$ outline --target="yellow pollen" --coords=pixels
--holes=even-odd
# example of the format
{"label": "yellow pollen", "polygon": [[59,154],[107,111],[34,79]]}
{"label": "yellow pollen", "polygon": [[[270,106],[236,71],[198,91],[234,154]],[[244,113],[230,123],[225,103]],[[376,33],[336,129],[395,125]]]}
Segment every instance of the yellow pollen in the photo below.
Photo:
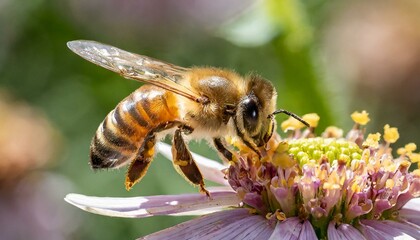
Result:
{"label": "yellow pollen", "polygon": [[266,219],[272,219],[273,215],[275,216],[277,220],[282,221],[286,220],[286,216],[285,213],[282,212],[278,209],[273,213],[270,212],[265,215]]}
{"label": "yellow pollen", "polygon": [[356,193],[359,192],[360,192],[361,188],[357,182],[354,182],[351,187],[351,190]]}
{"label": "yellow pollen", "polygon": [[370,151],[369,149],[365,149],[362,153],[362,158],[360,158],[366,162],[366,163],[370,162],[371,157],[370,159],[370,157],[371,153],[370,155]]}
{"label": "yellow pollen", "polygon": [[304,114],[306,115],[302,116],[302,119],[308,123],[309,123],[310,126],[314,128],[317,127],[320,119],[319,115],[315,113],[310,113],[308,114]]}
{"label": "yellow pollen", "polygon": [[420,177],[420,169],[417,169],[413,171],[412,174],[418,177]]}
{"label": "yellow pollen", "polygon": [[284,169],[289,168],[296,164],[296,161],[292,158],[289,155],[287,151],[289,150],[289,145],[287,142],[283,141],[281,142],[280,142],[276,150],[275,151],[271,161],[276,166]]}
{"label": "yellow pollen", "polygon": [[339,177],[337,173],[337,172],[333,171],[330,175],[327,182],[324,183],[323,188],[326,189],[333,190],[340,189],[341,187],[339,183],[340,183]]}
{"label": "yellow pollen", "polygon": [[370,120],[369,116],[368,118],[369,113],[367,113],[364,109],[361,113],[357,111],[351,114],[351,117],[354,122],[361,125],[366,125]]}
{"label": "yellow pollen", "polygon": [[410,143],[406,144],[404,148],[405,148],[407,152],[412,152],[416,150],[417,148],[416,144],[414,143]]}
{"label": "yellow pollen", "polygon": [[379,142],[381,134],[380,133],[377,133],[373,134],[368,134],[368,135],[367,139],[363,142],[362,146],[366,148],[369,147],[374,148],[378,148],[379,146]]}
{"label": "yellow pollen", "polygon": [[414,163],[419,163],[420,161],[420,153],[411,153],[409,156],[411,162]]}
{"label": "yellow pollen", "polygon": [[382,165],[386,171],[391,172],[395,172],[397,168],[397,166],[393,160],[388,158],[389,159],[386,159],[382,161]]}
{"label": "yellow pollen", "polygon": [[391,189],[395,186],[395,182],[391,179],[387,179],[386,182],[386,188]]}
{"label": "yellow pollen", "polygon": [[398,148],[397,150],[397,154],[400,155],[405,155],[407,152],[405,148]]}
{"label": "yellow pollen", "polygon": [[328,172],[324,169],[321,170],[317,169],[317,173],[316,174],[317,178],[322,179],[326,179],[328,175]]}
{"label": "yellow pollen", "polygon": [[238,137],[235,137],[227,136],[225,139],[228,144],[231,145],[235,146],[240,151],[247,151],[248,149]]}
{"label": "yellow pollen", "polygon": [[384,140],[388,143],[394,143],[398,140],[399,136],[398,129],[394,127],[390,127],[389,124],[386,124],[384,127]]}
{"label": "yellow pollen", "polygon": [[283,141],[281,142],[280,142],[276,150],[276,152],[285,152],[289,150],[289,146],[288,142],[284,141]]}
{"label": "yellow pollen", "polygon": [[417,148],[416,144],[412,143],[408,143],[410,144],[406,144],[404,148],[399,148],[397,151],[398,154],[404,156],[408,156],[411,162],[415,163],[420,161],[420,154],[418,153],[413,153]]}
{"label": "yellow pollen", "polygon": [[286,220],[286,215],[282,212],[281,212],[278,210],[277,209],[275,213],[277,220],[282,221]]}
{"label": "yellow pollen", "polygon": [[289,118],[281,123],[281,127],[284,132],[289,131],[287,130],[292,130],[292,131],[300,129],[304,127],[305,125],[299,121],[294,118],[290,117]]}

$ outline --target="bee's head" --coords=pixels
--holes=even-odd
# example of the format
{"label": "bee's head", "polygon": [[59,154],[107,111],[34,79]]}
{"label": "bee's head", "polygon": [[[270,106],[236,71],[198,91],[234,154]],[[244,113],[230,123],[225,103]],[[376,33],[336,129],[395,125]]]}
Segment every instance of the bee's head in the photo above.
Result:
{"label": "bee's head", "polygon": [[270,82],[256,75],[250,75],[248,78],[247,94],[241,99],[234,118],[237,134],[243,141],[249,147],[255,150],[255,147],[260,147],[265,145],[271,136],[274,130],[274,121],[271,115],[275,109],[276,98],[277,96],[275,89]]}

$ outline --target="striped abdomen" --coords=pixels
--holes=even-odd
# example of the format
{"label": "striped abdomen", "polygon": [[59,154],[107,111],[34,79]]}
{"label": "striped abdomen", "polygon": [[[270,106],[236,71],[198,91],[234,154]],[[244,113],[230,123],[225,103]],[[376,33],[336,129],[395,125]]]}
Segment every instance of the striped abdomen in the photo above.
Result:
{"label": "striped abdomen", "polygon": [[116,108],[110,112],[100,125],[91,143],[90,152],[90,161],[92,168],[111,168],[118,167],[130,161],[137,153],[147,133],[160,124],[169,121],[178,120],[178,111],[176,95],[163,89],[149,85],[144,85],[138,89],[118,104]]}

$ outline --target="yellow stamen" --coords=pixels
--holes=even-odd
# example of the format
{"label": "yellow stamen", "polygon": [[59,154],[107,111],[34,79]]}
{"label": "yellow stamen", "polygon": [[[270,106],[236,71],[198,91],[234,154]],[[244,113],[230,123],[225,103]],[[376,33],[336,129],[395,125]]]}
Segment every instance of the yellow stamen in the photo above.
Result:
{"label": "yellow stamen", "polygon": [[397,150],[397,154],[400,155],[405,155],[407,152],[405,148],[398,148]]}
{"label": "yellow stamen", "polygon": [[391,189],[395,186],[395,182],[391,179],[387,179],[386,182],[386,186],[385,184],[386,188]]}
{"label": "yellow stamen", "polygon": [[367,113],[364,109],[361,113],[357,111],[351,114],[351,117],[354,122],[361,125],[366,125],[370,120],[369,116],[368,118],[369,113]]}
{"label": "yellow stamen", "polygon": [[319,115],[315,113],[311,113],[307,114],[306,113],[303,117],[302,115],[302,119],[308,123],[309,123],[310,127],[314,127],[313,128],[317,127],[320,119]]}
{"label": "yellow stamen", "polygon": [[357,193],[361,191],[361,186],[357,183],[359,182],[353,182],[353,184],[351,186],[351,190],[355,193]]}
{"label": "yellow stamen", "polygon": [[343,135],[343,130],[335,126],[330,126],[326,128],[323,134],[323,137],[328,138],[341,138]]}
{"label": "yellow stamen", "polygon": [[414,152],[417,148],[417,147],[415,143],[409,143],[404,146],[404,148],[400,148],[397,150],[397,154],[402,155],[411,155],[413,151]]}
{"label": "yellow stamen", "polygon": [[419,163],[420,161],[420,153],[411,153],[409,156],[411,162],[414,163]]}
{"label": "yellow stamen", "polygon": [[409,143],[407,144],[406,144],[404,148],[405,148],[407,152],[414,152],[417,148],[416,144],[414,143]]}
{"label": "yellow stamen", "polygon": [[395,172],[397,168],[397,166],[392,158],[386,158],[388,159],[383,159],[381,164],[382,166],[385,170],[386,171],[391,172]]}
{"label": "yellow stamen", "polygon": [[379,146],[379,142],[381,134],[380,133],[377,133],[373,134],[368,134],[368,135],[367,139],[363,142],[362,146],[366,148],[369,147],[374,148],[378,148]]}
{"label": "yellow stamen", "polygon": [[413,171],[412,174],[418,177],[420,177],[420,169],[417,169]]}
{"label": "yellow stamen", "polygon": [[341,188],[340,183],[340,179],[337,173],[338,172],[332,172],[328,178],[327,183],[326,181],[323,185],[323,189],[330,190],[336,190]]}
{"label": "yellow stamen", "polygon": [[286,131],[291,130],[293,131],[296,130],[303,128],[305,125],[301,122],[295,119],[296,118],[289,117],[289,118],[281,123],[281,126],[282,130],[286,132]]}
{"label": "yellow stamen", "polygon": [[289,168],[296,164],[296,161],[292,158],[290,157],[288,152],[289,148],[289,144],[287,142],[283,141],[284,142],[280,142],[272,158],[272,163],[276,166],[282,168]]}
{"label": "yellow stamen", "polygon": [[394,127],[391,128],[387,123],[384,127],[384,140],[388,143],[394,143],[398,140],[399,136],[398,129]]}
{"label": "yellow stamen", "polygon": [[277,211],[275,213],[277,220],[282,221],[286,220],[286,216],[283,212]]}

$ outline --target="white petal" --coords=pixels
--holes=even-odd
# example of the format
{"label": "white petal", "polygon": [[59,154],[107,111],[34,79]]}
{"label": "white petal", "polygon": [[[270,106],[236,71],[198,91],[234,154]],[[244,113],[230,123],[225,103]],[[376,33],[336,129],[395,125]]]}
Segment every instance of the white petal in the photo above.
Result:
{"label": "white petal", "polygon": [[373,240],[393,240],[393,238],[392,236],[388,234],[378,230],[370,226],[362,224],[358,224],[357,227],[361,233],[365,236],[366,239]]}
{"label": "white petal", "polygon": [[327,235],[328,235],[328,239],[331,240],[341,240],[342,238],[341,234],[337,230],[334,223],[330,222],[328,226]]}
{"label": "white petal", "polygon": [[415,198],[411,200],[406,204],[405,204],[401,210],[399,210],[399,216],[404,219],[412,223],[416,224],[420,226],[420,198]]}
{"label": "white petal", "polygon": [[361,240],[366,239],[362,234],[362,233],[352,226],[348,224],[341,224],[337,227],[336,228],[335,223],[331,222],[330,221],[327,232],[329,240],[344,240],[349,239],[347,240],[359,239]]}
{"label": "white petal", "polygon": [[[226,169],[227,167],[215,161],[194,153],[192,153],[193,159],[194,159],[204,178],[211,181],[227,186],[229,186],[228,182],[225,178],[225,174],[222,171]],[[168,159],[172,161],[172,157],[171,146],[165,143],[159,142],[156,145],[156,149],[164,156]]]}
{"label": "white petal", "polygon": [[317,240],[318,239],[316,235],[315,231],[312,226],[310,222],[306,220],[305,220],[303,224],[302,229],[300,234],[299,239],[310,240],[315,239],[313,240]]}
{"label": "white petal", "polygon": [[282,222],[277,222],[276,226],[272,234],[269,239],[272,240],[278,239],[291,240],[295,239],[314,240],[318,239],[314,230],[312,226],[308,220],[303,222],[297,217],[289,218]]}
{"label": "white petal", "polygon": [[417,225],[420,226],[420,209],[418,210],[405,209],[401,209],[399,212],[399,216],[403,219],[409,222]]}
{"label": "white petal", "polygon": [[[374,234],[378,234],[382,237],[379,239],[393,239],[408,240],[412,239],[413,240],[417,239],[420,235],[420,229],[418,226],[417,228],[410,225],[394,221],[388,220],[383,221],[373,220],[361,220],[361,225],[367,226],[368,231],[370,231]],[[365,235],[369,240],[371,238],[365,234]],[[371,230],[374,229],[374,231]]]}
{"label": "white petal", "polygon": [[411,209],[418,210],[420,207],[420,198],[414,198],[412,199],[405,204],[402,208],[403,209]]}
{"label": "white petal", "polygon": [[240,200],[234,191],[217,191],[215,192],[211,192],[211,199],[202,194],[165,195],[157,196],[122,198],[98,197],[87,196],[76,194],[69,194],[64,198],[69,203],[86,211],[98,214],[117,217],[136,218],[146,217],[158,215],[193,215],[219,211],[232,206],[239,206]]}
{"label": "white petal", "polygon": [[175,226],[147,236],[141,239],[169,239],[173,240],[182,239],[196,240],[211,239],[267,239],[273,230],[273,228],[268,225],[268,221],[263,217],[259,215],[251,215],[247,209],[240,208],[238,209],[228,210],[215,213],[208,215],[182,223]]}

